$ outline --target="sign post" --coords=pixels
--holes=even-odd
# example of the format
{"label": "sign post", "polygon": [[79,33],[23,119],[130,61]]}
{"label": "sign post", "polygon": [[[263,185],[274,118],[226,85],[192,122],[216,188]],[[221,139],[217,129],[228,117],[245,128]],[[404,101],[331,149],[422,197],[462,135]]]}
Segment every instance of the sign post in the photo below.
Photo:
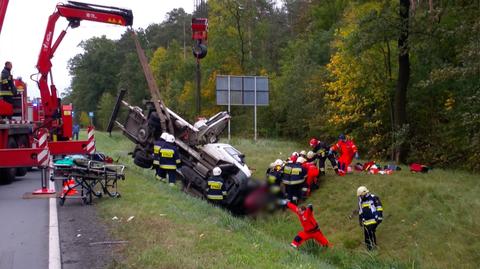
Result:
{"label": "sign post", "polygon": [[89,112],[88,115],[90,119],[90,126],[93,126],[93,122],[94,112]]}
{"label": "sign post", "polygon": [[[231,97],[230,88],[231,90],[230,81],[230,76],[228,76],[228,112],[230,116],[231,110]],[[228,125],[228,142],[230,142],[231,138],[231,121],[229,118]]]}

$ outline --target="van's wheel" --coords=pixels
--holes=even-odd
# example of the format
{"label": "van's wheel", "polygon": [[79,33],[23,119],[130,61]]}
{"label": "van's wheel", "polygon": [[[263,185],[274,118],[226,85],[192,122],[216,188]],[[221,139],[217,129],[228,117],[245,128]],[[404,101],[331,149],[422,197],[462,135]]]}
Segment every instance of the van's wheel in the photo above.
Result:
{"label": "van's wheel", "polygon": [[153,164],[153,159],[147,155],[144,151],[140,150],[139,150],[135,152],[134,158],[134,162],[137,166],[148,169],[149,168],[151,168]]}
{"label": "van's wheel", "polygon": [[[0,171],[0,184],[8,184],[12,182],[15,178],[17,171],[17,169],[15,168],[1,168]],[[17,148],[17,144],[14,138],[13,137],[9,137],[8,142],[8,148]]]}

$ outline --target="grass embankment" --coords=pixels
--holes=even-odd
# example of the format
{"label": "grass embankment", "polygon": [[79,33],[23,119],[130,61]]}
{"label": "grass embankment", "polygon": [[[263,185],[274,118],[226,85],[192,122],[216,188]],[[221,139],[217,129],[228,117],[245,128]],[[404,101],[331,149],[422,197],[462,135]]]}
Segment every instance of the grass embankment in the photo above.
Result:
{"label": "grass embankment", "polygon": [[[333,175],[333,170],[322,182],[321,186],[308,201],[314,205],[316,217],[325,235],[334,245],[333,249],[323,250],[310,243],[296,251],[287,246],[301,227],[294,215],[289,212],[278,212],[273,215],[254,219],[233,217],[227,212],[185,194],[153,179],[153,171],[135,168],[127,154],[134,146],[119,134],[114,133],[112,139],[103,133],[97,133],[97,148],[128,164],[130,169],[124,182],[120,183],[121,199],[99,199],[96,204],[115,237],[130,242],[121,251],[122,260],[111,266],[117,268],[328,268],[332,267],[349,268],[475,268],[480,262],[480,205],[478,175],[436,169],[427,174],[412,174],[405,169],[391,176],[356,174],[340,178]],[[378,230],[379,251],[367,254],[362,244],[363,236],[356,217],[349,221],[348,216],[356,206],[355,190],[360,185],[365,185],[382,198],[385,210],[385,220]],[[231,141],[233,145],[246,154],[248,164],[255,169],[255,175],[261,178],[269,163],[279,157],[285,158],[294,150],[301,150],[300,146],[291,142],[262,140],[255,143],[240,139]],[[120,217],[121,221],[111,221],[112,216]],[[136,216],[132,221],[126,222],[128,216]]]}

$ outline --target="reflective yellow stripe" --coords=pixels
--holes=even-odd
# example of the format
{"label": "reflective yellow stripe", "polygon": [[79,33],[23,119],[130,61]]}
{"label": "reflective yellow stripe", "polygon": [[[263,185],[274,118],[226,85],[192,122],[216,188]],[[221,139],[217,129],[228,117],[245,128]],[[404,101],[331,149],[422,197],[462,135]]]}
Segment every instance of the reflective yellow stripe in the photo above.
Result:
{"label": "reflective yellow stripe", "polygon": [[291,175],[301,175],[299,174],[303,171],[302,170],[301,168],[293,168],[291,171]]}
{"label": "reflective yellow stripe", "polygon": [[270,187],[270,191],[273,193],[277,193],[281,191],[280,187],[276,185],[274,185]]}
{"label": "reflective yellow stripe", "polygon": [[158,175],[156,175],[156,179],[162,180],[163,178]]}
{"label": "reflective yellow stripe", "polygon": [[159,154],[161,147],[156,145],[154,147],[154,154]]}
{"label": "reflective yellow stripe", "polygon": [[13,96],[13,93],[10,91],[0,91],[0,96]]}
{"label": "reflective yellow stripe", "polygon": [[207,195],[207,198],[213,200],[223,200],[223,195]]}
{"label": "reflective yellow stripe", "polygon": [[383,207],[381,206],[377,206],[376,209],[378,211],[383,211]]}
{"label": "reflective yellow stripe", "polygon": [[176,163],[179,164],[181,163],[181,160],[177,159],[179,160],[176,160]]}
{"label": "reflective yellow stripe", "polygon": [[213,189],[220,190],[222,187],[223,183],[214,181],[208,181],[208,183],[207,183],[210,188]]}
{"label": "reflective yellow stripe", "polygon": [[167,158],[173,158],[174,152],[173,150],[169,149],[161,149],[160,152],[162,157]]}
{"label": "reflective yellow stripe", "polygon": [[376,220],[374,219],[369,219],[371,220],[367,220],[362,223],[365,225],[367,225],[376,224]]}
{"label": "reflective yellow stripe", "polygon": [[7,79],[3,79],[2,82],[2,84],[7,84],[8,82],[8,80]]}
{"label": "reflective yellow stripe", "polygon": [[154,160],[153,163],[153,164],[158,165],[159,165],[159,161],[158,160]]}
{"label": "reflective yellow stripe", "polygon": [[362,208],[366,207],[370,207],[371,204],[369,203],[362,203]]}
{"label": "reflective yellow stripe", "polygon": [[176,169],[176,165],[159,165],[159,167],[163,169],[172,170]]}
{"label": "reflective yellow stripe", "polygon": [[272,175],[271,174],[268,178],[270,183],[272,184],[275,183],[276,179],[276,177]]}
{"label": "reflective yellow stripe", "polygon": [[304,182],[304,179],[299,180],[291,181],[283,180],[283,182],[284,184],[289,185],[295,185],[300,184]]}

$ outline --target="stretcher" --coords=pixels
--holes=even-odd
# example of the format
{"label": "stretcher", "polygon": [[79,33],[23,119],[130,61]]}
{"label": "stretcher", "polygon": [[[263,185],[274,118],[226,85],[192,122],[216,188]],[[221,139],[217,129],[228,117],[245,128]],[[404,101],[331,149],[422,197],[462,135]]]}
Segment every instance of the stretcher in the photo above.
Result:
{"label": "stretcher", "polygon": [[99,198],[103,196],[116,197],[121,197],[117,189],[117,180],[125,180],[125,166],[121,165],[109,164],[104,162],[88,159],[80,155],[68,156],[66,158],[58,160],[54,162],[54,179],[62,178],[62,191],[59,197],[59,204],[64,205],[66,199],[75,198],[82,199],[84,204],[91,204],[94,197]]}

